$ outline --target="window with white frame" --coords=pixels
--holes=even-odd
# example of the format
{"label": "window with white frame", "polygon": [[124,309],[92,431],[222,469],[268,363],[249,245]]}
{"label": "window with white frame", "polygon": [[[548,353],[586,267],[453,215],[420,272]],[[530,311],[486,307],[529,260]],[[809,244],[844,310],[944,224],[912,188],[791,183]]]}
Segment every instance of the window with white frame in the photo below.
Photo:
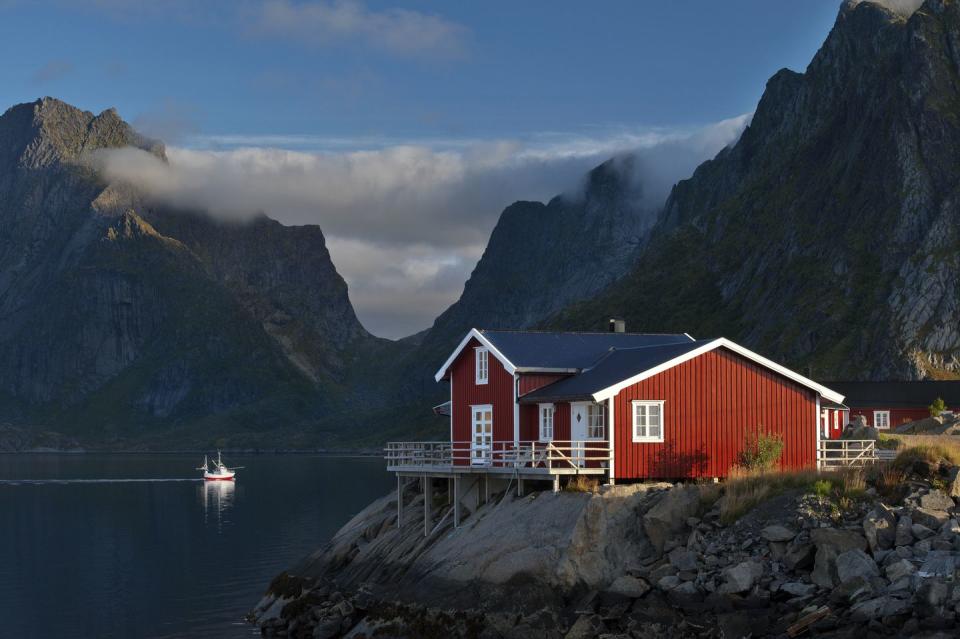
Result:
{"label": "window with white frame", "polygon": [[553,403],[547,404],[539,404],[539,439],[542,441],[552,441],[554,436],[554,423],[555,407]]}
{"label": "window with white frame", "polygon": [[604,439],[605,435],[606,415],[605,404],[599,403],[591,403],[587,405],[587,437],[590,439]]}
{"label": "window with white frame", "polygon": [[890,411],[874,411],[873,415],[874,417],[874,427],[878,429],[889,429],[890,425]]}
{"label": "window with white frame", "polygon": [[663,442],[663,400],[647,401],[636,400],[632,402],[633,420],[633,427],[632,438],[633,442]]}
{"label": "window with white frame", "polygon": [[475,355],[476,384],[488,384],[489,364],[489,351],[485,348],[475,348]]}

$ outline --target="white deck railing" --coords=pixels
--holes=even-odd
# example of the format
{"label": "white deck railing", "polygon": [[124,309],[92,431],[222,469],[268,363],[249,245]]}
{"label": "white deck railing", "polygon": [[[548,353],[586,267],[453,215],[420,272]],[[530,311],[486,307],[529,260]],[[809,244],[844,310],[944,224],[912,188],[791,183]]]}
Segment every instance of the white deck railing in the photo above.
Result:
{"label": "white deck railing", "polygon": [[600,470],[608,467],[612,455],[608,443],[601,440],[540,442],[536,441],[495,441],[483,446],[474,446],[471,441],[449,442],[388,442],[384,450],[388,468],[392,470],[439,469],[465,468],[505,470],[514,469],[539,469],[546,472],[569,470]]}
{"label": "white deck railing", "polygon": [[835,440],[821,440],[818,455],[821,469],[825,469],[863,466],[878,462],[878,457],[875,440],[850,440],[839,439]]}

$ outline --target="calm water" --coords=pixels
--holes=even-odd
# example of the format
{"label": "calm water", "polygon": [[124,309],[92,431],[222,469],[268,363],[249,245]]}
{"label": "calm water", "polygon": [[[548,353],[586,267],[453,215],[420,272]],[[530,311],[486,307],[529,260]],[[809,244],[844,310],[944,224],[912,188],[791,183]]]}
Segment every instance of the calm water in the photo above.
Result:
{"label": "calm water", "polygon": [[244,466],[236,483],[195,481],[198,456],[155,455],[0,455],[0,636],[24,638],[69,637],[240,637],[259,636],[241,618],[258,600],[272,577],[326,541],[349,517],[393,485],[380,459],[319,457],[301,455],[229,457],[228,465]]}

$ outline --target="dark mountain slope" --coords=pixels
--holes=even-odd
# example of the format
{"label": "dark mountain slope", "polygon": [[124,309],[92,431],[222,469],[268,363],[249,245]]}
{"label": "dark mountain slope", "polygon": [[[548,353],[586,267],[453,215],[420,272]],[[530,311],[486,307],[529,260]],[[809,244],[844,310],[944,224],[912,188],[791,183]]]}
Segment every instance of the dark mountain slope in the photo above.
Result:
{"label": "dark mountain slope", "polygon": [[231,444],[284,446],[283,436],[296,432],[302,443],[320,444],[344,437],[343,431],[318,434],[315,426],[366,390],[362,383],[349,384],[357,350],[376,351],[383,343],[362,329],[348,300],[346,286],[329,259],[322,233],[315,227],[288,228],[266,218],[228,225],[195,212],[171,211],[149,205],[127,186],[104,184],[90,167],[89,154],[99,149],[137,146],[163,157],[163,146],[140,137],[111,110],[96,116],[49,98],[11,108],[0,119],[0,399],[6,421],[71,432],[88,442],[203,444],[223,436]]}
{"label": "dark mountain slope", "polygon": [[524,328],[533,326],[572,303],[595,295],[628,271],[634,262],[657,212],[643,203],[641,188],[631,179],[632,159],[625,157],[611,160],[595,168],[586,177],[581,194],[554,197],[548,204],[523,201],[512,204],[502,212],[482,257],[470,277],[459,300],[438,317],[411,358],[411,372],[404,376],[408,388],[420,393],[434,394],[439,392],[431,376],[456,344],[470,328]]}
{"label": "dark mountain slope", "polygon": [[783,70],[770,79],[751,124],[737,144],[700,166],[691,178],[676,185],[634,271],[596,298],[576,306],[547,323],[551,325],[597,326],[609,313],[625,314],[633,329],[687,331],[699,336],[725,334],[778,359],[819,376],[859,378],[950,376],[960,373],[960,320],[958,298],[960,282],[960,164],[956,161],[960,140],[960,7],[954,0],[929,0],[908,19],[870,2],[845,5],[824,45],[803,74]]}

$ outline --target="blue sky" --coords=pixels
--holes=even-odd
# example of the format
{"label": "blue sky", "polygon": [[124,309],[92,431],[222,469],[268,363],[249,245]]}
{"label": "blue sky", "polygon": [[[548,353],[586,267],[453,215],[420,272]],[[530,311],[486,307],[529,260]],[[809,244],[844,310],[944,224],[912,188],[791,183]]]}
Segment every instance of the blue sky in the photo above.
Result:
{"label": "blue sky", "polygon": [[[753,112],[768,77],[782,67],[803,70],[827,34],[838,12],[839,0],[770,1],[754,0],[639,2],[334,2],[281,0],[225,2],[90,0],[43,2],[0,0],[0,103],[7,106],[48,94],[95,112],[112,106],[136,126],[167,141],[174,175],[147,185],[162,196],[230,213],[241,206],[227,196],[237,183],[263,185],[262,192],[278,194],[257,204],[284,223],[319,223],[327,234],[335,262],[348,281],[362,321],[375,333],[395,337],[423,328],[458,295],[501,209],[515,199],[542,199],[575,186],[576,176],[608,155],[636,146],[654,150],[664,143],[693,145],[703,160],[727,143],[733,129],[712,126]],[[188,183],[187,173],[221,185],[219,191]],[[327,188],[290,185],[291,174]],[[269,180],[279,174],[287,176],[272,191]]]}

